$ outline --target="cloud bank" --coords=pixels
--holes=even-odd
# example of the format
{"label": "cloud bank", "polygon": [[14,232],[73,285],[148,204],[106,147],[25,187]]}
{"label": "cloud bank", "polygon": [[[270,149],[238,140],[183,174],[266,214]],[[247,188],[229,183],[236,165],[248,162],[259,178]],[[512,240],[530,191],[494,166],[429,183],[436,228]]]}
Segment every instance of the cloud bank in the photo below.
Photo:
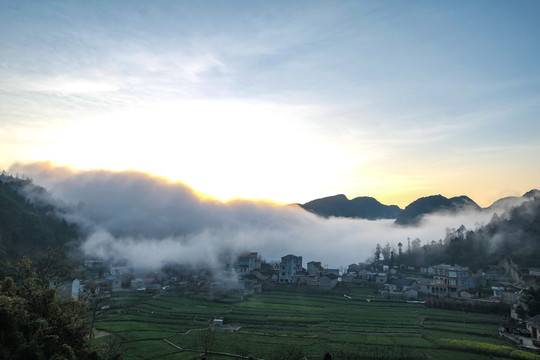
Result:
{"label": "cloud bank", "polygon": [[143,269],[156,269],[170,262],[195,266],[214,266],[230,260],[224,256],[232,256],[244,251],[256,251],[268,261],[277,260],[290,253],[303,256],[304,263],[315,260],[334,268],[364,261],[372,255],[377,243],[397,246],[398,242],[406,243],[407,238],[420,238],[423,244],[444,238],[446,229],[465,225],[469,230],[488,222],[493,214],[488,212],[469,212],[456,215],[440,214],[426,217],[420,227],[402,227],[394,225],[393,220],[380,220],[374,221],[340,218],[324,219],[305,211],[298,206],[278,204],[266,201],[236,200],[225,202],[202,197],[187,185],[137,171],[116,172],[104,170],[79,171],[46,163],[14,164],[9,171],[30,177],[50,192],[47,201],[53,201],[71,209],[64,216],[82,226],[86,233],[82,248],[86,255],[107,258],[126,259],[135,267]]}

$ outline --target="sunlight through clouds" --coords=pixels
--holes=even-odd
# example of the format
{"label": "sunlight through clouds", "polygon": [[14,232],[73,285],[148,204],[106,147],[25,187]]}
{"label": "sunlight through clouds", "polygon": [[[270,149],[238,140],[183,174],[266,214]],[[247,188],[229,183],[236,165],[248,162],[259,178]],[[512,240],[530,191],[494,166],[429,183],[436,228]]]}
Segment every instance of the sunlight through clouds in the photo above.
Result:
{"label": "sunlight through clouds", "polygon": [[[278,201],[283,201],[308,189],[312,191],[337,181],[337,177],[348,171],[347,166],[351,162],[346,151],[335,144],[327,143],[310,127],[307,117],[316,109],[300,106],[286,106],[267,103],[232,101],[194,101],[165,102],[153,107],[143,107],[130,111],[116,112],[100,118],[90,118],[67,127],[48,149],[48,153],[60,164],[74,164],[83,169],[104,168],[117,170],[143,168],[150,172],[197,185],[197,190],[223,200],[239,197],[257,198],[263,196]],[[66,144],[71,144],[72,152],[64,151]]]}

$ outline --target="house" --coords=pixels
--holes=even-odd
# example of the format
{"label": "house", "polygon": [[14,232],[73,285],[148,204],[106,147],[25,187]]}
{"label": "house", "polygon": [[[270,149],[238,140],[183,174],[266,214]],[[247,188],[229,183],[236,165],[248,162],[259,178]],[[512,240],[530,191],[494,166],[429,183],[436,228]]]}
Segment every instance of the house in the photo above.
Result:
{"label": "house", "polygon": [[502,286],[491,286],[491,288],[493,292],[493,297],[497,297],[498,298],[502,297],[502,292],[504,291],[504,287]]}
{"label": "house", "polygon": [[111,262],[110,267],[110,274],[114,276],[117,276],[128,273],[129,271],[127,260],[121,260],[123,261],[115,262],[117,263]]}
{"label": "house", "polygon": [[302,271],[302,257],[290,254],[282,257],[279,269],[279,276],[278,274],[279,283],[292,283],[293,279],[297,274],[298,272]]}
{"label": "house", "polygon": [[246,253],[239,255],[235,264],[234,265],[234,271],[239,275],[247,275],[252,271],[261,268],[261,258],[259,257],[257,252],[249,252],[251,253]]}
{"label": "house", "polygon": [[321,262],[312,261],[307,263],[307,271],[310,276],[318,276],[322,274],[324,270],[321,264]]}
{"label": "house", "polygon": [[364,268],[358,264],[350,264],[347,269],[347,273],[353,273],[353,272],[357,274]]}
{"label": "house", "polygon": [[306,277],[306,285],[310,287],[325,290],[330,290],[338,284],[339,279],[335,274],[331,273],[326,275],[320,276],[310,276]]}
{"label": "house", "polygon": [[471,289],[474,285],[468,267],[454,266],[444,264],[433,267],[433,283],[431,289],[433,294],[446,295],[453,297],[458,297],[461,291]]}
{"label": "house", "polygon": [[414,280],[406,278],[399,278],[393,277],[387,281],[384,285],[384,290],[381,290],[381,294],[391,297],[414,299],[418,298],[418,291],[414,288],[417,286],[417,282]]}
{"label": "house", "polygon": [[324,275],[320,277],[318,283],[319,283],[318,287],[321,289],[329,290],[336,286],[338,283],[338,276],[333,273],[329,273],[331,274]]}
{"label": "house", "polygon": [[122,281],[115,276],[111,275],[107,277],[106,280],[108,282],[108,286],[110,286],[111,290],[111,292],[117,292],[122,290]]}
{"label": "house", "polygon": [[400,293],[408,289],[413,287],[416,283],[414,280],[406,278],[393,278],[388,280],[385,284],[385,289],[391,293]]}
{"label": "house", "polygon": [[324,275],[333,274],[339,277],[340,275],[340,270],[338,269],[330,269],[326,268],[328,269],[324,269],[322,274]]}
{"label": "house", "polygon": [[540,315],[537,315],[525,321],[526,326],[528,331],[531,333],[531,337],[533,340],[540,341]]}
{"label": "house", "polygon": [[407,299],[418,299],[418,292],[416,289],[412,288],[408,288],[408,289],[403,291],[403,296]]}
{"label": "house", "polygon": [[62,298],[72,299],[77,300],[79,299],[79,295],[81,291],[81,287],[80,280],[76,279],[72,281],[68,281],[60,282],[57,280],[51,280],[49,283],[49,288],[54,288]]}
{"label": "house", "polygon": [[437,266],[433,266],[433,280],[423,280],[419,282],[419,291],[427,294],[440,296],[459,297],[463,290],[468,290],[475,287],[475,283],[469,271],[468,267],[454,266],[443,264]]}
{"label": "house", "polygon": [[130,288],[133,289],[139,289],[144,288],[144,284],[145,284],[144,280],[140,278],[135,278],[137,279],[132,279],[130,283]]}
{"label": "house", "polygon": [[508,283],[503,283],[496,286],[491,286],[493,293],[493,297],[500,299],[503,303],[508,304],[516,304],[523,295],[521,288],[520,288]]}
{"label": "house", "polygon": [[122,290],[122,283],[120,279],[114,279],[112,282],[112,287],[111,291],[113,292],[117,292]]}

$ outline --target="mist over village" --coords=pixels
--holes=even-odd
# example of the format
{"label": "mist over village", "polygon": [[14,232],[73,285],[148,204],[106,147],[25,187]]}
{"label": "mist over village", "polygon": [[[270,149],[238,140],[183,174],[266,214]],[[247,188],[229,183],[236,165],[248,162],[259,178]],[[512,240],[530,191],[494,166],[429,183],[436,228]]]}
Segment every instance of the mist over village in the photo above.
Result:
{"label": "mist over village", "polygon": [[459,2],[401,1],[286,2],[216,1],[32,1],[0,3],[0,359],[103,360],[138,359],[369,360],[540,359],[540,22],[540,3],[532,0]]}

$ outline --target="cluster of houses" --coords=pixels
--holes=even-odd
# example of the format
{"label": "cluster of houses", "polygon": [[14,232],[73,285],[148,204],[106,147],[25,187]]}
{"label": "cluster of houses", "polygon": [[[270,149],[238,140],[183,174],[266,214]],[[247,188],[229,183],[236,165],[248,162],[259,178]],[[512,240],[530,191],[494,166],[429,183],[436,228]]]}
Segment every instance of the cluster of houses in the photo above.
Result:
{"label": "cluster of houses", "polygon": [[[162,292],[173,288],[179,291],[213,294],[231,291],[239,291],[245,294],[260,292],[264,286],[270,287],[284,285],[303,286],[324,290],[332,289],[340,284],[357,284],[371,287],[383,296],[411,300],[417,300],[426,296],[452,298],[461,301],[504,303],[512,306],[512,317],[518,319],[522,317],[517,310],[523,293],[522,289],[531,285],[536,286],[540,283],[540,269],[520,269],[508,259],[484,272],[472,273],[468,267],[444,264],[432,266],[392,266],[380,260],[370,263],[350,264],[346,271],[324,267],[320,261],[309,261],[304,269],[302,256],[289,254],[282,257],[280,262],[268,263],[263,261],[257,252],[248,252],[239,255],[230,263],[220,270],[180,268],[174,271],[155,273],[150,276],[136,276],[126,262],[112,263],[105,263],[101,261],[85,261],[79,270],[82,279],[65,282],[51,281],[51,287],[56,287],[63,296],[77,299],[83,296],[87,297],[97,293],[106,294],[127,290],[150,292]],[[526,321],[526,333],[540,346],[540,316],[536,316]]]}
{"label": "cluster of houses", "polygon": [[241,289],[259,291],[262,289],[262,285],[290,284],[305,285],[313,288],[326,289],[331,289],[337,285],[340,278],[340,269],[334,269],[324,268],[321,262],[313,261],[307,263],[307,269],[303,267],[303,257],[290,254],[282,257],[280,262],[271,264],[262,262],[257,252],[250,252],[248,253],[240,254],[234,264],[227,266],[219,283],[215,283],[213,287],[226,288],[237,290]]}
{"label": "cluster of houses", "polygon": [[[482,273],[472,273],[468,267],[444,264],[432,266],[390,266],[382,261],[349,265],[346,272],[322,266],[321,261],[310,261],[303,268],[303,257],[290,254],[283,256],[280,262],[270,263],[263,262],[257,251],[239,254],[232,264],[228,264],[220,271],[205,269],[194,269],[182,268],[178,277],[163,273],[137,277],[126,262],[108,263],[96,260],[85,261],[77,271],[85,281],[76,280],[69,282],[51,281],[51,286],[59,289],[64,296],[69,295],[74,298],[85,289],[99,287],[107,291],[114,292],[128,289],[142,291],[160,291],[173,285],[178,288],[186,288],[190,287],[231,290],[260,291],[263,285],[282,284],[302,285],[325,290],[332,289],[340,283],[352,283],[376,287],[383,296],[398,298],[416,299],[420,296],[433,296],[463,299],[478,299],[502,302],[511,305],[519,302],[523,288],[529,285],[531,280],[536,281],[540,280],[540,271],[532,268],[527,272],[529,283],[524,283],[523,269],[517,271],[515,265],[507,260],[499,266]],[[485,289],[491,287],[491,291],[488,295]]]}

